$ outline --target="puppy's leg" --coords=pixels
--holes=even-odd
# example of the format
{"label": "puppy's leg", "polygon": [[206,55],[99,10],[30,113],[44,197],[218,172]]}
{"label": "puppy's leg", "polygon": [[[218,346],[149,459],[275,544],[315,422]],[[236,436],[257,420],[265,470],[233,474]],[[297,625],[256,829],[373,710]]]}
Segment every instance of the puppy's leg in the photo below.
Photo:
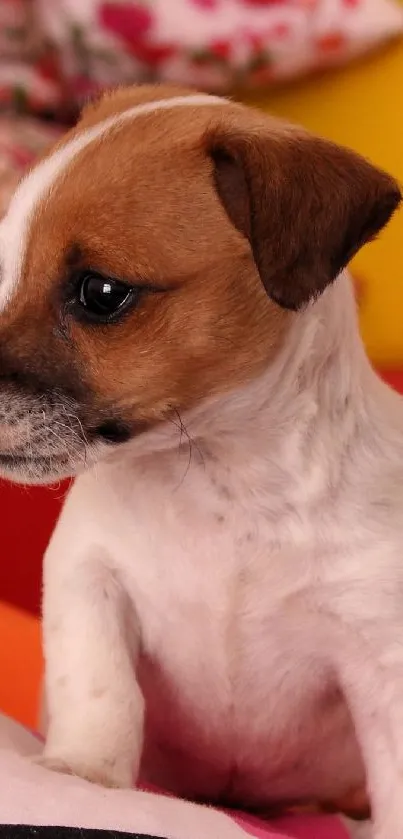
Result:
{"label": "puppy's leg", "polygon": [[357,736],[365,763],[373,823],[373,839],[397,839],[403,835],[403,628],[382,626],[382,619],[375,625],[370,620],[366,626],[359,626],[350,635],[349,643],[345,644],[340,636],[338,665],[341,680],[354,722]]}
{"label": "puppy's leg", "polygon": [[[46,693],[49,717],[47,738],[42,763],[50,768],[70,773],[107,786],[122,787],[131,786],[137,776],[142,746],[143,718],[143,699],[134,675],[132,637],[135,633],[126,596],[113,574],[100,559],[84,555],[80,561],[53,555],[60,546],[59,539],[56,545],[51,547],[45,560],[44,613],[44,644],[46,667]],[[63,553],[68,551],[63,544]]]}

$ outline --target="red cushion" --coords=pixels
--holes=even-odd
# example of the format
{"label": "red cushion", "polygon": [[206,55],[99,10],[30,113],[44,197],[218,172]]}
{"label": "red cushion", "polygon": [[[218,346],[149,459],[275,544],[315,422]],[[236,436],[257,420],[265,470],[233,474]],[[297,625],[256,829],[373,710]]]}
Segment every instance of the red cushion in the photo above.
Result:
{"label": "red cushion", "polygon": [[386,371],[382,374],[384,379],[393,387],[399,392],[403,393],[403,370],[396,370],[392,371]]}
{"label": "red cushion", "polygon": [[1,533],[0,591],[0,600],[7,601],[33,613],[39,614],[41,581],[41,560],[61,507],[63,491],[45,488],[26,488],[0,481]]}

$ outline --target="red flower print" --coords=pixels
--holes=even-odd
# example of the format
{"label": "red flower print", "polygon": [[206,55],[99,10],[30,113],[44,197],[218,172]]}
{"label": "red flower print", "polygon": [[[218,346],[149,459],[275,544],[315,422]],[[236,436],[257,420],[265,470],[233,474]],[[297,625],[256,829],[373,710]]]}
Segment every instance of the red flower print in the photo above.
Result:
{"label": "red flower print", "polygon": [[138,42],[129,44],[131,54],[139,61],[152,66],[156,66],[167,61],[175,55],[178,50],[171,44],[149,42],[140,40]]}
{"label": "red flower print", "polygon": [[276,5],[282,5],[287,4],[290,0],[243,0],[244,4],[255,7],[266,7]]}
{"label": "red flower print", "polygon": [[314,39],[315,46],[320,52],[328,54],[337,53],[341,51],[346,46],[347,40],[346,36],[342,33],[337,31],[334,31],[318,37]]}
{"label": "red flower print", "polygon": [[252,70],[249,74],[246,79],[246,86],[253,89],[254,87],[265,86],[271,84],[275,78],[275,74],[271,65],[262,63],[262,65],[256,69]]}
{"label": "red flower print", "polygon": [[271,31],[272,36],[278,38],[282,38],[287,37],[290,31],[290,27],[289,25],[284,23],[280,23],[273,27]]}
{"label": "red flower print", "polygon": [[141,5],[136,5],[125,3],[102,3],[99,8],[99,19],[102,26],[107,30],[119,36],[129,43],[133,43],[144,38],[149,32],[153,23],[153,17],[150,10]]}
{"label": "red flower print", "polygon": [[252,31],[245,31],[244,34],[245,39],[249,45],[252,50],[256,51],[260,51],[264,49],[265,39],[263,35]]}
{"label": "red flower print", "polygon": [[16,147],[15,145],[12,150],[12,154],[13,164],[21,169],[22,169],[30,165],[35,157],[34,153],[29,149],[22,146]]}
{"label": "red flower print", "polygon": [[192,0],[193,4],[203,9],[207,10],[211,10],[215,9],[218,5],[219,0]]}
{"label": "red flower print", "polygon": [[152,66],[156,66],[166,61],[174,55],[176,51],[175,47],[170,44],[154,42],[151,37],[151,31],[153,23],[153,17],[150,11],[142,5],[123,3],[103,3],[100,8],[100,19],[103,26],[109,31],[119,36],[129,51],[138,61]]}
{"label": "red flower print", "polygon": [[276,39],[282,39],[288,37],[290,33],[291,29],[290,25],[286,23],[279,23],[269,29],[267,33],[267,39],[271,38]]}
{"label": "red flower print", "polygon": [[320,1],[321,0],[295,0],[295,5],[309,10],[313,10],[319,5]]}
{"label": "red flower print", "polygon": [[51,46],[45,48],[41,54],[38,57],[35,63],[35,69],[42,78],[48,81],[60,81],[62,74],[58,50]]}
{"label": "red flower print", "polygon": [[98,87],[95,82],[91,79],[85,76],[75,76],[71,82],[71,86],[73,90],[75,95],[81,100],[92,96],[98,92]]}
{"label": "red flower print", "polygon": [[210,44],[210,51],[215,57],[219,59],[226,60],[230,57],[231,51],[231,41],[222,39],[219,40],[217,39]]}
{"label": "red flower print", "polygon": [[9,102],[11,93],[9,86],[3,85],[1,86],[0,87],[0,103],[2,104],[6,102]]}

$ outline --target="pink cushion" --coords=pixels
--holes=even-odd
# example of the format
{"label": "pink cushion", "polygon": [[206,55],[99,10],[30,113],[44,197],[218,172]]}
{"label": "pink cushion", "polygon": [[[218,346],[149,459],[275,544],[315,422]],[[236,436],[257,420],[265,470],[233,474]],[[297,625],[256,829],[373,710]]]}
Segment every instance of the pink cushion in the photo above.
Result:
{"label": "pink cushion", "polygon": [[300,816],[294,816],[277,820],[274,826],[270,826],[252,817],[243,815],[235,817],[238,824],[249,834],[260,839],[276,839],[280,836],[287,839],[347,839],[348,835],[343,825],[339,819],[332,816],[312,816],[308,815]]}
{"label": "pink cushion", "polygon": [[348,839],[348,835],[336,817],[297,816],[267,823],[239,813],[228,813],[192,804],[166,795],[138,790],[106,790],[76,777],[62,775],[40,768],[31,758],[42,751],[42,744],[38,738],[0,714],[0,824],[53,825],[121,831],[153,837],[169,837],[173,839],[244,839],[251,837],[261,839]]}

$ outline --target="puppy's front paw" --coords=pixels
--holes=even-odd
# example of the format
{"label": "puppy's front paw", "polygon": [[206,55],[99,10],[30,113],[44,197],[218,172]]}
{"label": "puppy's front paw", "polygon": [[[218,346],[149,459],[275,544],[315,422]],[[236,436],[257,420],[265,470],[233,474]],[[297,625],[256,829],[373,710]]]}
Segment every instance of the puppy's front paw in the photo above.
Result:
{"label": "puppy's front paw", "polygon": [[45,753],[34,759],[36,764],[50,771],[77,777],[81,778],[91,783],[109,788],[131,788],[133,785],[133,774],[131,766],[125,765],[119,760],[101,760],[92,762],[83,759],[53,755]]}

